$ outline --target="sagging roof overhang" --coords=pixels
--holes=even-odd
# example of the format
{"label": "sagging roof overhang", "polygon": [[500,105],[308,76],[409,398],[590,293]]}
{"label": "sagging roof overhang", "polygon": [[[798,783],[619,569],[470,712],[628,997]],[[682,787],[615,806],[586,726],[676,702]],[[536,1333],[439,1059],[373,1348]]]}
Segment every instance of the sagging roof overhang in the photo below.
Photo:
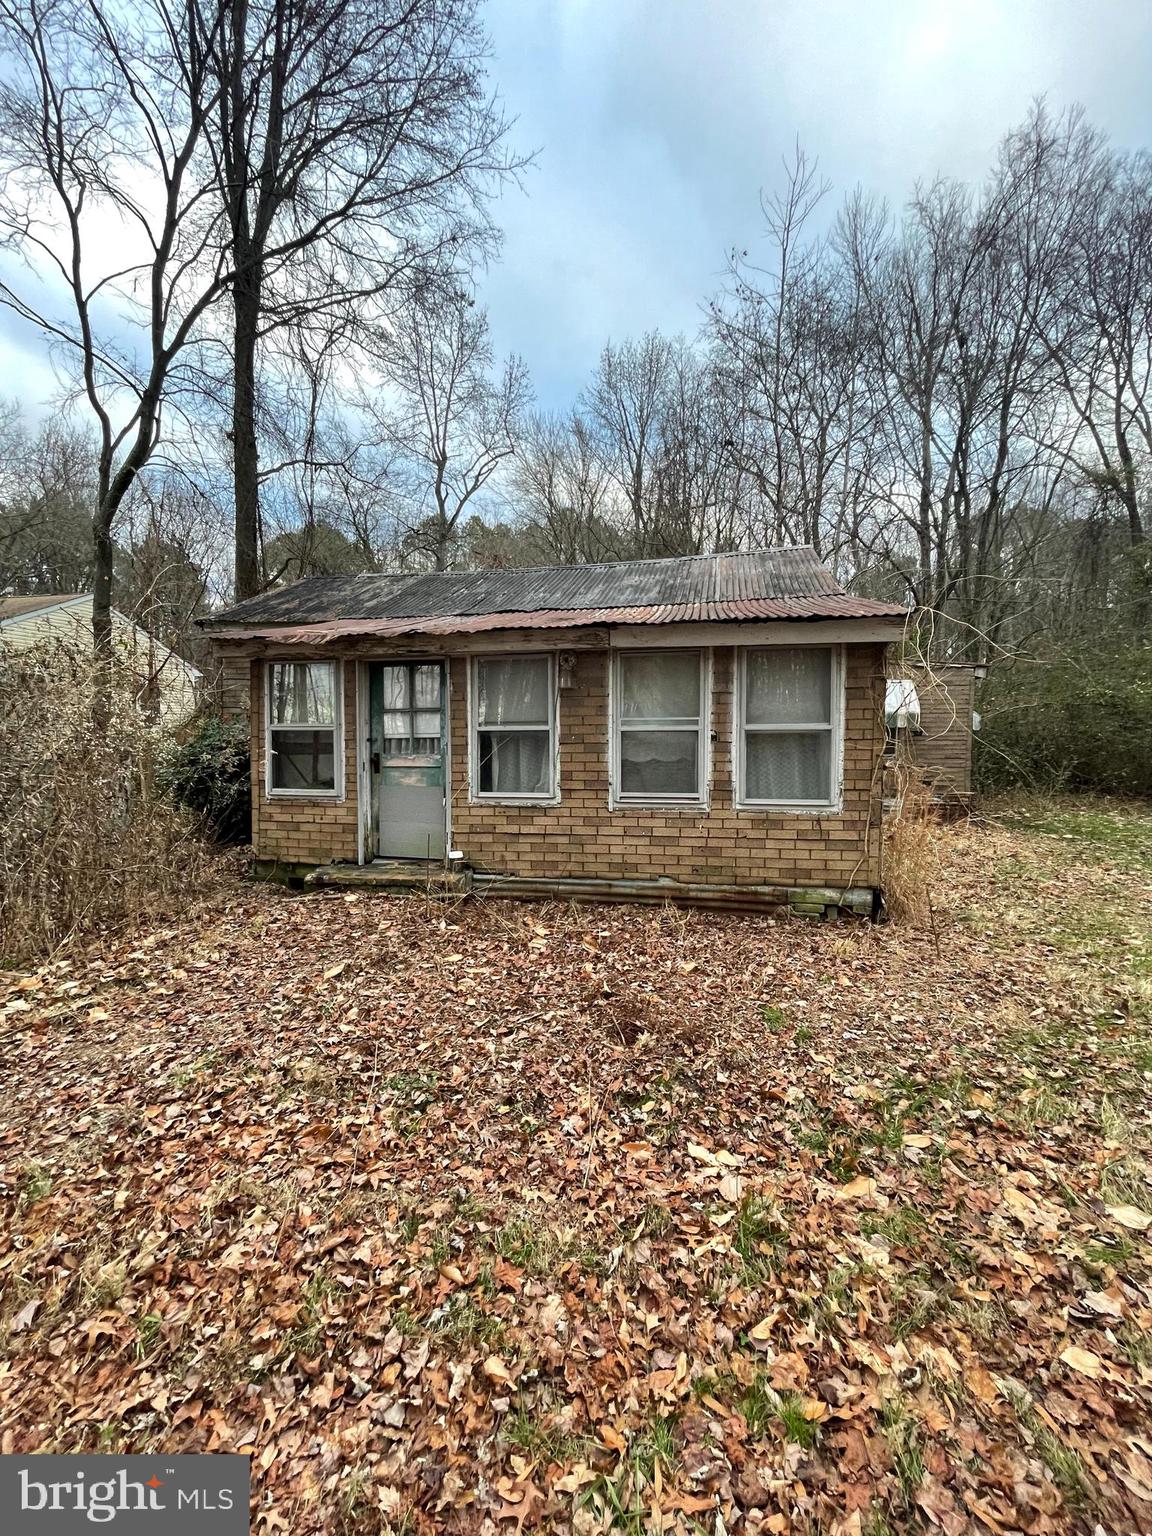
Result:
{"label": "sagging roof overhang", "polygon": [[500,630],[566,629],[597,625],[659,625],[689,623],[739,623],[752,621],[871,620],[891,624],[894,635],[909,616],[903,606],[837,593],[823,593],[818,596],[589,609],[376,619],[335,619],[305,624],[215,623],[209,632],[214,641],[266,640],[284,644],[325,644],[361,636],[387,638],[414,635],[458,635]]}

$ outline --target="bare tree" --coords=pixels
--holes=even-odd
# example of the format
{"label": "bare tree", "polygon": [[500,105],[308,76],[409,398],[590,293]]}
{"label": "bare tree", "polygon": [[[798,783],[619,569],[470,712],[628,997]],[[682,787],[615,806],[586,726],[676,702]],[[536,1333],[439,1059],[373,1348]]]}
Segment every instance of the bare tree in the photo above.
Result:
{"label": "bare tree", "polygon": [[407,547],[430,558],[436,570],[446,569],[451,562],[452,540],[463,513],[472,509],[502,464],[515,452],[520,422],[531,398],[524,364],[512,357],[496,369],[486,316],[464,295],[454,294],[413,305],[396,335],[385,338],[380,364],[381,388],[364,399],[365,412],[376,424],[381,442],[395,452],[408,475],[410,506],[405,541]]}
{"label": "bare tree", "polygon": [[195,485],[177,475],[154,476],[140,480],[125,514],[123,535],[118,541],[117,576],[118,606],[148,633],[181,656],[198,659],[205,648],[203,637],[193,628],[193,620],[207,608],[212,585],[212,567],[221,532],[218,511]]}
{"label": "bare tree", "polygon": [[0,590],[29,594],[83,592],[91,586],[93,551],[91,531],[95,449],[92,434],[51,418],[34,434],[10,412],[6,412],[0,430]]}
{"label": "bare tree", "polygon": [[629,549],[634,558],[648,552],[655,504],[654,483],[662,445],[661,429],[671,371],[672,343],[653,331],[636,342],[605,346],[582,404],[584,415],[596,431],[600,452],[623,501],[629,524]]}
{"label": "bare tree", "polygon": [[855,564],[870,503],[870,454],[878,404],[873,375],[864,362],[866,317],[855,266],[822,238],[812,238],[809,228],[828,187],[800,148],[784,166],[783,190],[761,200],[770,255],[761,263],[742,251],[730,257],[728,293],[710,309],[710,332],[732,403],[732,454],[755,487],[759,503],[758,542],[806,542],[838,566]]}
{"label": "bare tree", "polygon": [[588,423],[577,411],[567,416],[536,414],[524,424],[510,480],[510,492],[521,526],[537,535],[548,560],[558,563],[596,562],[621,557],[620,534],[609,517],[609,473]]}
{"label": "bare tree", "polygon": [[487,188],[514,167],[502,146],[506,123],[482,84],[487,44],[477,20],[474,0],[229,0],[219,26],[210,8],[198,12],[204,51],[217,84],[215,133],[210,138],[218,197],[224,210],[229,259],[238,276],[231,289],[232,451],[235,498],[236,597],[250,596],[260,588],[258,403],[260,352],[276,329],[352,310],[368,296],[425,282],[429,270],[451,271],[494,242],[484,205]]}
{"label": "bare tree", "polygon": [[[47,282],[0,280],[0,302],[34,325],[74,368],[98,435],[93,509],[93,628],[97,658],[111,666],[111,610],[114,564],[113,526],[126,497],[160,441],[164,403],[178,389],[201,323],[233,279],[227,256],[213,256],[213,229],[202,213],[202,191],[193,172],[218,106],[218,89],[201,46],[201,23],[163,0],[150,0],[130,11],[108,9],[98,0],[0,0],[0,40],[11,64],[0,90],[0,231],[4,242]],[[223,24],[218,11],[208,25],[209,36]]]}

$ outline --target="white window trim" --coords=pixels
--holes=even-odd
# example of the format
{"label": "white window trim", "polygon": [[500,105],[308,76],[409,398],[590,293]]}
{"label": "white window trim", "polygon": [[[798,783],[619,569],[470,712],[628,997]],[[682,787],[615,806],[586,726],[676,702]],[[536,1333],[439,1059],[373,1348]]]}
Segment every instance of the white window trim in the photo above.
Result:
{"label": "white window trim", "polygon": [[748,728],[745,721],[747,658],[751,650],[774,650],[776,646],[750,646],[738,648],[735,672],[735,693],[733,709],[733,777],[736,790],[736,809],[754,811],[777,810],[797,814],[820,815],[839,814],[843,807],[843,758],[845,691],[845,655],[843,645],[824,644],[806,645],[798,638],[792,643],[799,648],[827,650],[831,657],[830,702],[830,722],[800,723],[751,727],[755,732],[767,734],[827,730],[831,733],[830,769],[832,781],[830,798],[825,800],[762,800],[750,798],[746,792],[746,739]]}
{"label": "white window trim", "polygon": [[692,794],[674,795],[627,794],[620,789],[620,745],[622,726],[619,710],[621,694],[620,669],[623,660],[620,652],[610,652],[609,707],[609,725],[610,811],[634,808],[652,808],[698,812],[708,810],[711,784],[712,692],[712,650],[706,647],[658,647],[661,654],[698,654],[700,666],[700,710],[698,736],[698,791]]}
{"label": "white window trim", "polygon": [[[521,806],[554,806],[560,803],[559,706],[558,671],[556,653],[547,651],[505,652],[468,655],[468,766],[469,800],[473,804]],[[513,659],[546,661],[549,669],[549,758],[552,789],[546,794],[481,791],[479,787],[479,766],[478,737],[480,729],[478,693],[479,666],[486,660],[507,661]],[[489,728],[516,731],[518,726]],[[523,728],[535,731],[539,726]]]}
{"label": "white window trim", "polygon": [[[264,676],[264,720],[265,796],[273,799],[344,801],[346,768],[344,757],[344,666],[342,661],[331,658],[302,657],[282,657],[266,660]],[[315,789],[287,789],[272,786],[273,735],[275,731],[297,729],[303,730],[326,729],[330,727],[313,723],[293,725],[285,724],[274,726],[272,722],[272,668],[287,664],[328,665],[334,669],[334,703],[335,723],[331,728],[334,734],[334,786],[331,790]]]}

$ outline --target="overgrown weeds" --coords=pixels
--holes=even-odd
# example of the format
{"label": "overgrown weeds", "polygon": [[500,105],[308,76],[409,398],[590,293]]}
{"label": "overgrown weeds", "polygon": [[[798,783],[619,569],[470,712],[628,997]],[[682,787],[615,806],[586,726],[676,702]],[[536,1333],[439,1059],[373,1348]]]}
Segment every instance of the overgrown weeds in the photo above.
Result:
{"label": "overgrown weeds", "polygon": [[886,909],[891,919],[898,923],[921,924],[932,917],[931,895],[940,878],[941,867],[937,841],[937,823],[931,804],[931,794],[918,771],[906,764],[899,764],[895,770],[896,793],[894,810],[885,819],[885,839],[883,886]]}
{"label": "overgrown weeds", "polygon": [[90,655],[59,643],[33,650],[0,652],[0,965],[17,965],[42,959],[72,935],[101,926],[145,919],[209,882],[214,866],[189,814],[174,805],[157,785],[156,772],[163,744],[163,727],[149,718],[135,696],[135,678],[117,675],[106,724],[94,719],[95,667]]}

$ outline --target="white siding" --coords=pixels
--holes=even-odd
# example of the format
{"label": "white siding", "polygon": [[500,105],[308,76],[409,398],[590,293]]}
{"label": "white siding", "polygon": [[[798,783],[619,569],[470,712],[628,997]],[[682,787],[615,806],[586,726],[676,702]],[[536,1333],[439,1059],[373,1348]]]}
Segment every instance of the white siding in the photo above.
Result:
{"label": "white siding", "polygon": [[[201,675],[197,669],[156,640],[118,611],[112,610],[113,643],[120,656],[142,680],[157,677],[161,714],[173,722],[186,718],[195,707]],[[92,645],[91,599],[86,597],[81,600],[49,607],[0,621],[0,647],[21,650],[52,642],[90,649]]]}

